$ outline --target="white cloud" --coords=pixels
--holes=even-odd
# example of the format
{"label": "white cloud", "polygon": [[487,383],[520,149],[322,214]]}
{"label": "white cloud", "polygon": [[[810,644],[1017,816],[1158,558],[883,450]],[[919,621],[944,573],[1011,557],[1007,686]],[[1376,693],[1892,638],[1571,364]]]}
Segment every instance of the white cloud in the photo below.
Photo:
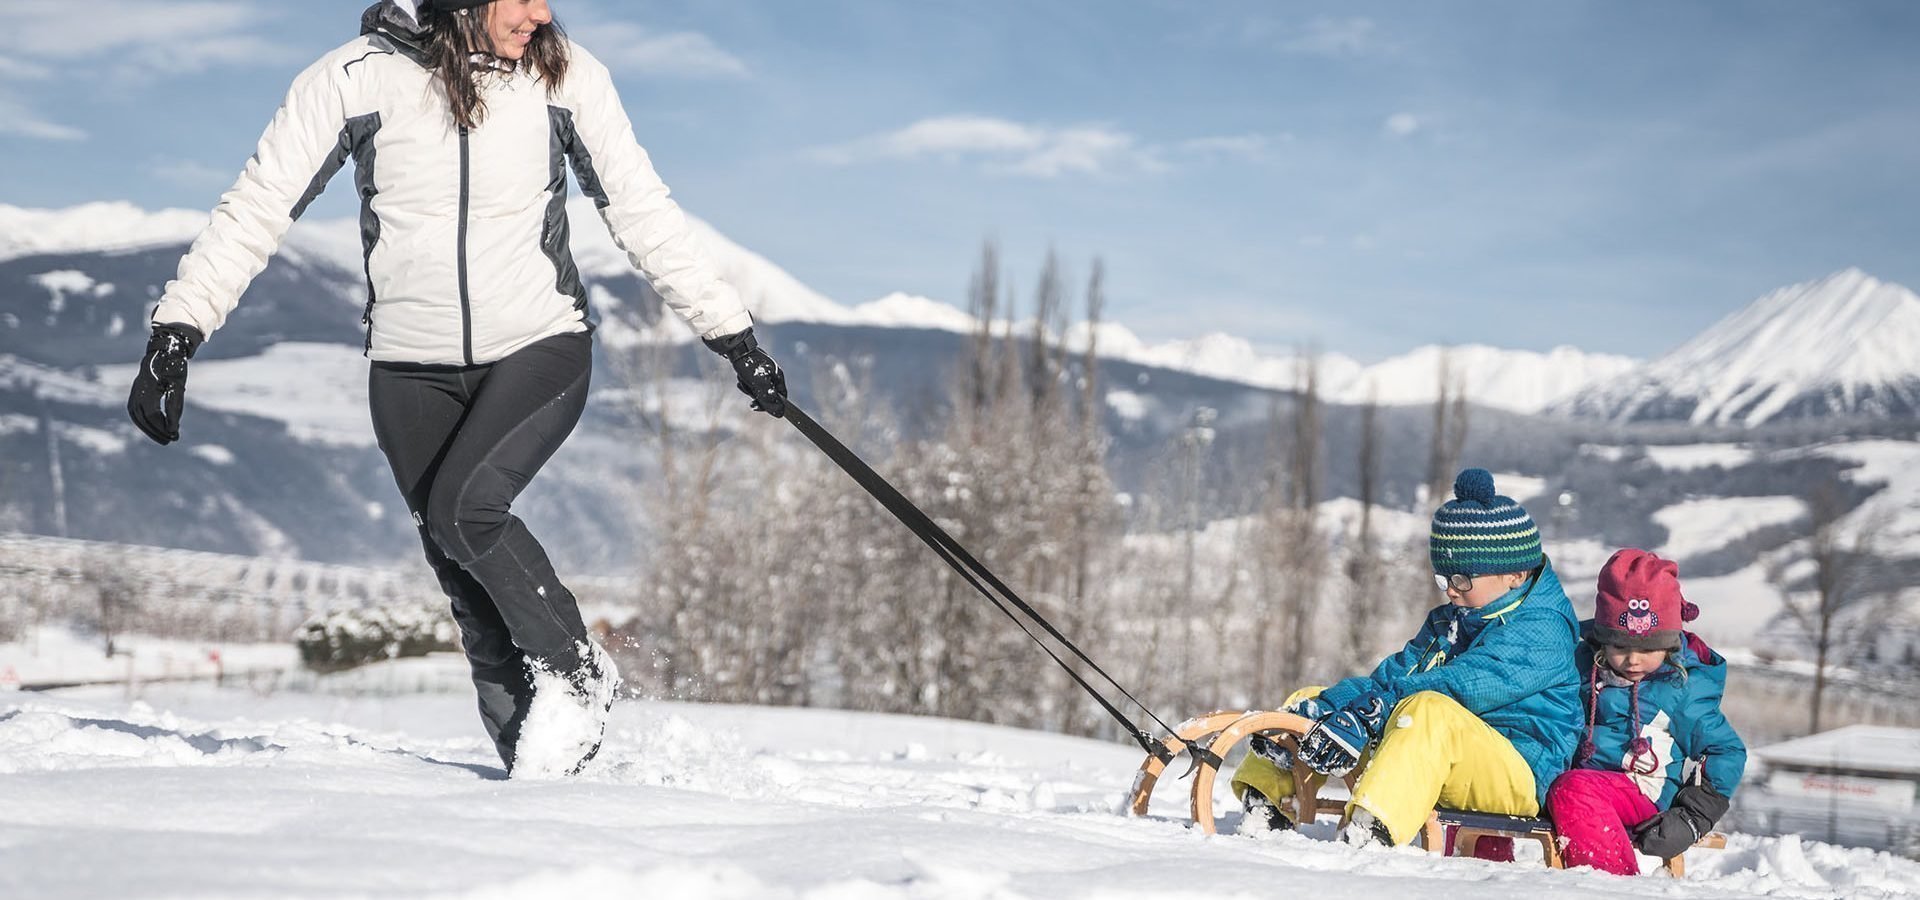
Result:
{"label": "white cloud", "polygon": [[[9,25],[14,30],[8,57],[0,58],[0,81],[45,81],[55,69],[77,80],[101,77],[139,82],[158,77],[228,65],[241,65],[286,59],[289,51],[249,32],[267,18],[254,3],[223,0],[6,0]],[[29,94],[0,90],[0,132],[47,140],[84,140],[86,132],[57,122],[37,111]]]}
{"label": "white cloud", "polygon": [[1317,17],[1302,27],[1289,29],[1280,38],[1280,47],[1287,52],[1320,56],[1341,57],[1364,55],[1387,48],[1378,36],[1375,24],[1372,20],[1364,18],[1335,19],[1326,17]]}
{"label": "white cloud", "polygon": [[1170,156],[1207,161],[1226,159],[1260,160],[1274,141],[1289,138],[1254,135],[1200,137],[1164,146],[1142,142],[1136,135],[1105,125],[1094,124],[1059,127],[1023,123],[995,117],[964,115],[926,118],[898,130],[812,151],[813,159],[833,165],[848,165],[872,161],[933,159],[953,164],[972,163],[990,172],[1048,179],[1070,174],[1109,175],[1167,171]]}
{"label": "white cloud", "polygon": [[113,55],[115,64],[133,64],[159,75],[177,67],[202,68],[210,65],[259,62],[279,58],[286,52],[249,32],[266,20],[258,5],[228,0],[9,0],[14,52],[42,59],[71,60]]}
{"label": "white cloud", "polygon": [[1407,138],[1422,128],[1423,122],[1412,113],[1400,112],[1389,116],[1383,124],[1384,131],[1389,135],[1395,138]]}
{"label": "white cloud", "polygon": [[1176,146],[1182,153],[1207,160],[1238,159],[1250,162],[1259,162],[1265,160],[1272,145],[1292,141],[1292,135],[1284,134],[1274,137],[1256,134],[1231,136],[1212,136],[1190,139],[1179,142]]}
{"label": "white cloud", "polygon": [[10,134],[34,139],[64,141],[84,140],[88,135],[84,131],[46,119],[24,102],[10,95],[0,88],[0,134]]}
{"label": "white cloud", "polygon": [[744,61],[721,48],[706,35],[696,32],[654,32],[627,22],[595,22],[568,29],[593,53],[612,69],[689,77],[743,78],[749,76],[750,70]]}
{"label": "white cloud", "polygon": [[144,165],[142,170],[156,178],[187,187],[224,187],[230,185],[238,175],[238,168],[229,169],[217,167],[193,160],[155,158]]}
{"label": "white cloud", "polygon": [[0,56],[0,80],[45,80],[51,76],[51,70],[45,67],[32,64],[16,58]]}

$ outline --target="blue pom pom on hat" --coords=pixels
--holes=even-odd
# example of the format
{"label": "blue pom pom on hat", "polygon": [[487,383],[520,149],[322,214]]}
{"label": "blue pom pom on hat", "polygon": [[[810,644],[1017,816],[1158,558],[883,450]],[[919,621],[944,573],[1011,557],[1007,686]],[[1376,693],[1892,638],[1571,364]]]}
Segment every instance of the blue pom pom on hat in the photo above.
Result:
{"label": "blue pom pom on hat", "polygon": [[1533,519],[1517,501],[1498,494],[1493,475],[1483,467],[1461,470],[1454,483],[1454,499],[1443,504],[1434,514],[1429,549],[1433,570],[1438,574],[1486,575],[1529,571],[1541,565],[1544,557],[1541,535]]}

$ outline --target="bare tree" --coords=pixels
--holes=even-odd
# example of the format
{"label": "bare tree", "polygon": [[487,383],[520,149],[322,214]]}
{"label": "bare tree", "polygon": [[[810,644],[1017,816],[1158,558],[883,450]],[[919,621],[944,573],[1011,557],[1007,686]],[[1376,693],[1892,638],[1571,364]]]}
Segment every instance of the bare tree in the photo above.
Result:
{"label": "bare tree", "polygon": [[[1882,610],[1898,596],[1898,591],[1875,592],[1873,580],[1878,540],[1891,520],[1885,511],[1848,524],[1848,507],[1843,489],[1836,478],[1816,483],[1803,497],[1808,509],[1804,567],[1783,553],[1768,564],[1769,581],[1778,589],[1784,607],[1811,645],[1815,658],[1815,672],[1808,719],[1809,732],[1819,732],[1830,661],[1871,640]],[[1804,578],[1795,578],[1795,571],[1808,570]],[[1808,581],[1810,590],[1795,589]]]}
{"label": "bare tree", "polygon": [[1377,500],[1380,477],[1380,432],[1377,393],[1370,384],[1367,402],[1361,408],[1360,435],[1358,445],[1359,516],[1346,567],[1349,595],[1345,619],[1344,656],[1349,667],[1363,666],[1371,656],[1371,643],[1380,624],[1374,613],[1383,607],[1380,595],[1384,587],[1380,577],[1381,564],[1373,532],[1373,510]]}
{"label": "bare tree", "polygon": [[1433,408],[1432,429],[1427,471],[1428,501],[1436,505],[1445,500],[1468,434],[1469,407],[1464,386],[1454,369],[1451,350],[1443,348],[1438,357],[1436,378],[1437,392]]}
{"label": "bare tree", "polygon": [[81,576],[92,589],[96,598],[97,620],[102,637],[104,654],[110,658],[115,654],[115,637],[124,632],[139,609],[142,593],[140,584],[113,560],[102,558],[88,563]]}

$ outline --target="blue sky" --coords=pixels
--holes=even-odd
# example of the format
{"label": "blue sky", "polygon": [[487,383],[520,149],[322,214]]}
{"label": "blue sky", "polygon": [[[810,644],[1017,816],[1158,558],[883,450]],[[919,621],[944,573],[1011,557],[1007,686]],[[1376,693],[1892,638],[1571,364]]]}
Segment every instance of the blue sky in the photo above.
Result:
{"label": "blue sky", "polygon": [[[1920,288],[1920,3],[1639,0],[1338,3],[1139,0],[552,0],[574,37],[611,64],[642,141],[685,207],[837,300],[856,303],[898,290],[959,302],[983,238],[999,241],[1024,302],[1049,245],[1079,279],[1096,253],[1109,264],[1109,315],[1154,340],[1225,330],[1277,351],[1308,342],[1370,360],[1434,341],[1657,354],[1772,288],[1853,266]],[[0,204],[52,207],[119,199],[150,207],[209,208],[238,170],[294,73],[355,33],[362,2],[337,0],[6,0],[16,40],[0,69]],[[352,194],[343,175],[310,215],[348,216]]]}

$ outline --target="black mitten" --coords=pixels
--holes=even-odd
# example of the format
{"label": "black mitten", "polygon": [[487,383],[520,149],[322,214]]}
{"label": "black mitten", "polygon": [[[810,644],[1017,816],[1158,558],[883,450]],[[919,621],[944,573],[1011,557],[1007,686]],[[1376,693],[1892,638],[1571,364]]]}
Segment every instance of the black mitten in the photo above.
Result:
{"label": "black mitten", "polygon": [[1669,808],[1633,829],[1633,843],[1642,853],[1663,858],[1677,857],[1711,831],[1713,827],[1728,811],[1729,801],[1706,783],[1684,785],[1677,791]]}
{"label": "black mitten", "polygon": [[157,443],[165,445],[178,440],[187,378],[187,363],[205,338],[197,329],[189,325],[165,323],[154,325],[145,353],[131,388],[127,407],[130,418],[142,432]]}
{"label": "black mitten", "polygon": [[787,388],[783,372],[771,357],[759,347],[750,327],[736,334],[704,340],[708,347],[728,359],[735,369],[739,389],[753,399],[752,408],[782,418],[786,410]]}

